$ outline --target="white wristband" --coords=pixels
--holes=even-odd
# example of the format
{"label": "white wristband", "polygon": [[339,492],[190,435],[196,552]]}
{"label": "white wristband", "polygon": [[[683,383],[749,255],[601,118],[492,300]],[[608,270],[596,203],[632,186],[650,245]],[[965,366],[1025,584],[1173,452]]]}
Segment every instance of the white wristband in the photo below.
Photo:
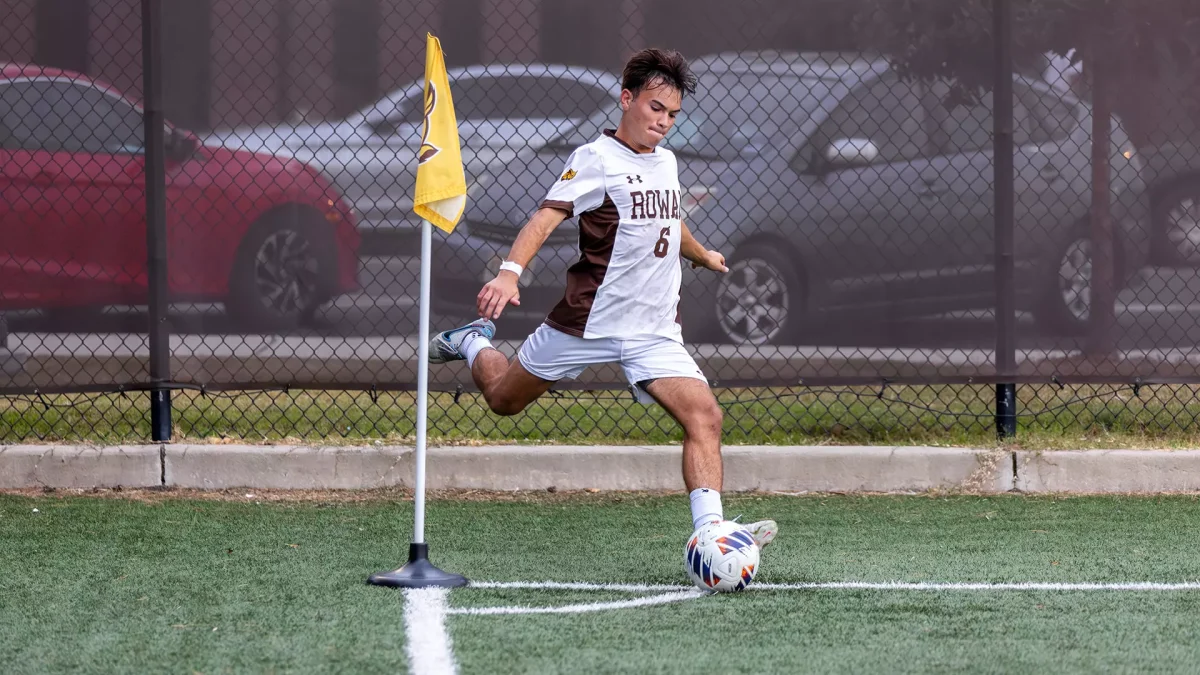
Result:
{"label": "white wristband", "polygon": [[520,264],[510,261],[504,261],[499,268],[502,271],[510,271],[516,274],[519,278],[523,272],[523,268]]}

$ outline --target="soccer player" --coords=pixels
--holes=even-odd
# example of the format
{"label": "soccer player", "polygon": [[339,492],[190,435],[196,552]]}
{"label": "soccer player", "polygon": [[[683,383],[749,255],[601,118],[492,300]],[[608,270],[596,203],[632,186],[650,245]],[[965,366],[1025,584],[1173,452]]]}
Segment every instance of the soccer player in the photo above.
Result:
{"label": "soccer player", "polygon": [[[480,319],[434,336],[429,351],[432,364],[465,359],[492,412],[502,415],[517,415],[561,378],[577,378],[588,366],[619,362],[642,403],[657,402],[684,428],[682,475],[689,494],[694,528],[724,518],[720,495],[723,477],[721,449],[722,411],[702,372],[684,346],[678,314],[683,256],[694,266],[727,273],[724,256],[699,244],[680,218],[678,166],[673,152],[658,146],[673,126],[685,93],[695,92],[696,78],[678,52],[648,49],[636,53],[624,67],[620,103],[623,115],[617,128],[574,150],[540,206],[520,232],[497,276],[483,287],[477,298]],[[493,346],[494,323],[507,305],[519,305],[518,279],[553,230],[565,219],[578,216],[581,258],[568,269],[565,296],[519,350],[512,363]],[[776,522],[767,520],[745,526],[763,547],[777,534]]]}

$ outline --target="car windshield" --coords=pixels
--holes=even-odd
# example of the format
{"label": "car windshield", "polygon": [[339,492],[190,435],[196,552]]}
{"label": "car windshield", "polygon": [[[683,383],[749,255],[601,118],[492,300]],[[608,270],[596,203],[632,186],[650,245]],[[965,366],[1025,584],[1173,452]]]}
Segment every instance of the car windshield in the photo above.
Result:
{"label": "car windshield", "polygon": [[[804,120],[817,110],[829,92],[828,86],[819,80],[795,76],[722,74],[718,76],[701,76],[695,97],[685,97],[683,108],[662,145],[679,155],[709,159],[731,160],[782,149],[797,132]],[[621,116],[619,105],[613,103],[573,129],[550,141],[547,146],[558,148],[574,148],[594,140],[606,129],[617,127]]]}

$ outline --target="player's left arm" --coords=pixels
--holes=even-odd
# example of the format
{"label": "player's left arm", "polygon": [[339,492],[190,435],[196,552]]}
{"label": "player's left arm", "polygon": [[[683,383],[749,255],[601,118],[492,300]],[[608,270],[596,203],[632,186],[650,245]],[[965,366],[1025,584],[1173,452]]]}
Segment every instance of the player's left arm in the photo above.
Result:
{"label": "player's left arm", "polygon": [[723,273],[728,271],[725,262],[725,258],[721,253],[707,249],[695,239],[684,221],[680,220],[681,232],[681,239],[680,252],[683,257],[691,262],[693,268],[701,267]]}

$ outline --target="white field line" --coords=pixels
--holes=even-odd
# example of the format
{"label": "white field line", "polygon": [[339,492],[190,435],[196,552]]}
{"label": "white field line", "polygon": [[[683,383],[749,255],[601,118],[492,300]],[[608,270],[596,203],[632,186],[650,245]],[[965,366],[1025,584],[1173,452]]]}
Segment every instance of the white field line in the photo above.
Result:
{"label": "white field line", "polygon": [[440,588],[406,589],[404,593],[404,616],[410,672],[425,675],[452,675],[457,673],[457,665],[454,659],[450,638],[445,626],[448,609],[448,589]]}
{"label": "white field line", "polygon": [[884,582],[821,582],[782,584],[761,583],[749,585],[748,590],[898,590],[931,591],[1117,591],[1135,592],[1162,591],[1191,591],[1200,590],[1200,582],[1159,583],[1151,582],[1109,583],[1006,582],[990,583]]}
{"label": "white field line", "polygon": [[[652,606],[697,599],[709,593],[693,587],[681,585],[666,585],[545,581],[541,582],[472,582],[469,587],[484,589],[602,591],[614,592],[657,593],[625,600],[546,607],[508,606],[448,608],[446,589],[405,590],[405,621],[411,672],[417,673],[456,673],[457,669],[445,623],[447,615],[474,615],[575,614]],[[852,582],[754,583],[746,589],[753,591],[835,590],[929,591],[966,591],[1149,592],[1200,591],[1200,582],[1116,582],[1112,583],[1006,582],[989,583],[969,582]]]}
{"label": "white field line", "polygon": [[633,608],[664,604],[689,600],[701,597],[707,593],[698,589],[678,590],[677,591],[627,600],[579,604],[549,607],[509,606],[458,608],[448,610],[451,615],[501,615],[524,614],[574,614],[590,612]]}
{"label": "white field line", "polygon": [[646,592],[669,592],[685,590],[692,587],[680,585],[660,585],[609,583],[571,582],[555,582],[551,581],[535,582],[479,582],[473,581],[469,583],[469,588],[532,590],[570,590],[593,591]]}
{"label": "white field line", "polygon": [[[751,591],[828,590],[902,590],[925,591],[1123,591],[1127,592],[1174,591],[1200,591],[1200,582],[1121,582],[1103,583],[1081,582],[1075,583],[1039,582],[861,582],[842,582],[780,583],[754,582],[746,589]],[[469,587],[492,589],[607,591],[642,593],[665,593],[692,590],[691,586],[607,583],[569,582],[472,582]]]}

